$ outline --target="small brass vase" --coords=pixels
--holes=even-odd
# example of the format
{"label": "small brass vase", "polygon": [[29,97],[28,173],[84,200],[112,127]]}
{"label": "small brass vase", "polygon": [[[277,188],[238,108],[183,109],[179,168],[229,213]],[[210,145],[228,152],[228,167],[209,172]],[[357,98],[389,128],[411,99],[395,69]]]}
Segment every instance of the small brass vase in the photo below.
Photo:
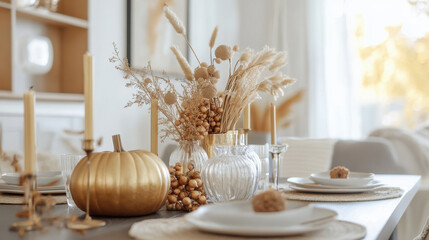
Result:
{"label": "small brass vase", "polygon": [[209,134],[202,140],[201,141],[200,145],[203,147],[206,152],[208,156],[208,158],[210,158],[214,157],[214,153],[212,147],[215,146],[230,146],[243,145],[247,145],[247,140],[248,130],[246,129],[241,129],[239,130],[231,130],[225,133],[217,134]]}

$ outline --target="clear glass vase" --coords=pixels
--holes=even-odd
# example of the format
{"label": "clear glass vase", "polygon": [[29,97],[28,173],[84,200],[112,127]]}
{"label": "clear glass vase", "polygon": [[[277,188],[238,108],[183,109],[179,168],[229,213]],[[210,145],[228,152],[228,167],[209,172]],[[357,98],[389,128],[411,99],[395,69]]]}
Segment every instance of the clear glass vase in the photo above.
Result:
{"label": "clear glass vase", "polygon": [[208,199],[215,203],[224,202],[234,200],[244,200],[252,198],[256,189],[258,180],[258,173],[257,164],[250,153],[247,149],[247,146],[214,146],[213,149],[215,156],[208,160],[202,172],[201,176],[204,183],[205,189]]}
{"label": "clear glass vase", "polygon": [[255,152],[258,156],[260,160],[261,166],[260,176],[257,190],[260,191],[264,191],[268,189],[269,183],[270,164],[269,161],[269,147],[268,143],[263,145],[249,145],[249,148]]}
{"label": "clear glass vase", "polygon": [[185,170],[187,170],[187,166],[192,163],[195,171],[201,171],[208,158],[206,151],[200,146],[199,141],[181,141],[178,146],[171,154],[169,160],[169,166],[174,165],[178,162],[181,163]]}

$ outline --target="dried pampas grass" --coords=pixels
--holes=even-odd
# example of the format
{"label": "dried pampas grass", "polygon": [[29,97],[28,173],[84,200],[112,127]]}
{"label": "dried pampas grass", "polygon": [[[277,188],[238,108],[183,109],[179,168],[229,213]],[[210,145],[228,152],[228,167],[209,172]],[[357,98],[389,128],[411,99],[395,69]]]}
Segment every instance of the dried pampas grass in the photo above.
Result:
{"label": "dried pampas grass", "polygon": [[218,27],[216,26],[213,31],[209,42],[209,47],[212,49],[214,46],[217,36],[218,31]]}
{"label": "dried pampas grass", "polygon": [[[174,12],[165,5],[164,10],[165,15],[176,32],[184,37],[184,39],[200,65],[193,70],[186,59],[176,46],[172,46],[171,48],[187,80],[182,83],[183,94],[179,94],[168,77],[158,77],[153,75],[150,64],[140,72],[130,67],[126,59],[120,59],[115,48],[116,54],[113,60],[121,63],[117,68],[125,73],[124,78],[128,80],[126,87],[134,87],[138,90],[133,99],[128,105],[136,104],[140,105],[149,103],[151,98],[159,99],[159,108],[165,117],[159,123],[164,124],[171,124],[175,127],[167,129],[165,136],[169,135],[178,140],[194,140],[203,138],[210,133],[224,133],[230,130],[234,130],[237,122],[246,106],[259,98],[258,92],[266,92],[275,97],[282,96],[285,88],[296,81],[280,73],[280,69],[286,65],[286,52],[278,52],[271,48],[267,47],[256,53],[251,49],[247,49],[234,61],[235,55],[240,48],[236,45],[232,47],[225,45],[220,45],[215,48],[216,40],[219,28],[215,27],[209,40],[210,54],[210,59],[208,63],[200,61],[186,36],[185,28]],[[223,60],[229,63],[229,75],[224,91],[219,93],[214,85],[220,77],[220,73],[216,68],[214,63],[221,64]],[[233,69],[231,63],[236,61]],[[166,84],[167,88],[163,87],[161,83]]]}
{"label": "dried pampas grass", "polygon": [[180,34],[185,35],[186,33],[185,27],[184,26],[182,22],[173,11],[169,8],[167,4],[165,4],[164,7],[164,12],[166,17],[177,33]]}
{"label": "dried pampas grass", "polygon": [[171,48],[170,48],[176,57],[177,60],[182,70],[185,75],[185,78],[190,81],[192,81],[194,78],[191,67],[185,58],[176,46],[171,46]]}

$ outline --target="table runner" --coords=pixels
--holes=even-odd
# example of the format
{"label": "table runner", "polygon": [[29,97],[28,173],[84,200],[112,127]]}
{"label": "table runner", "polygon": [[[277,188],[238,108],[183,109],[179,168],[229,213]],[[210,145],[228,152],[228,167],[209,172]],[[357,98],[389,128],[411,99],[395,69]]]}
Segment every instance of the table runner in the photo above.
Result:
{"label": "table runner", "polygon": [[282,193],[287,199],[294,200],[308,201],[317,202],[349,202],[370,201],[388,199],[401,197],[404,192],[402,189],[395,187],[382,187],[371,191],[359,193],[321,193],[299,192],[291,189],[286,186],[288,185],[283,185]]}
{"label": "table runner", "polygon": [[[0,204],[16,204],[18,205],[23,204],[23,195],[19,195],[11,194],[0,193]],[[61,194],[57,195],[52,195],[52,196],[56,202],[56,204],[65,204],[67,203],[65,194]]]}
{"label": "table runner", "polygon": [[[213,234],[200,231],[190,223],[186,221],[184,217],[180,217],[178,218],[173,218],[151,219],[134,223],[129,231],[129,236],[139,239],[163,239],[186,240],[198,240],[202,239],[209,240],[240,240],[249,239],[249,237],[245,237]],[[300,236],[278,237],[270,237],[269,240],[327,240],[338,239],[347,240],[364,238],[366,234],[366,230],[364,226],[345,221],[334,220],[326,228],[319,231]],[[250,238],[253,240],[268,239],[262,237],[254,237]]]}

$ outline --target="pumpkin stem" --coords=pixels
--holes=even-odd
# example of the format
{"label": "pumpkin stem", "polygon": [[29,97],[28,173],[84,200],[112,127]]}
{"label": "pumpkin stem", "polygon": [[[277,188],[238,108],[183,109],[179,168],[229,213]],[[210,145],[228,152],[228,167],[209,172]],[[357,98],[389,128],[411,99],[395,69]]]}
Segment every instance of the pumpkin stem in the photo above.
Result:
{"label": "pumpkin stem", "polygon": [[114,149],[114,152],[121,152],[126,151],[122,148],[122,144],[121,139],[119,134],[115,135],[112,136],[112,137]]}

